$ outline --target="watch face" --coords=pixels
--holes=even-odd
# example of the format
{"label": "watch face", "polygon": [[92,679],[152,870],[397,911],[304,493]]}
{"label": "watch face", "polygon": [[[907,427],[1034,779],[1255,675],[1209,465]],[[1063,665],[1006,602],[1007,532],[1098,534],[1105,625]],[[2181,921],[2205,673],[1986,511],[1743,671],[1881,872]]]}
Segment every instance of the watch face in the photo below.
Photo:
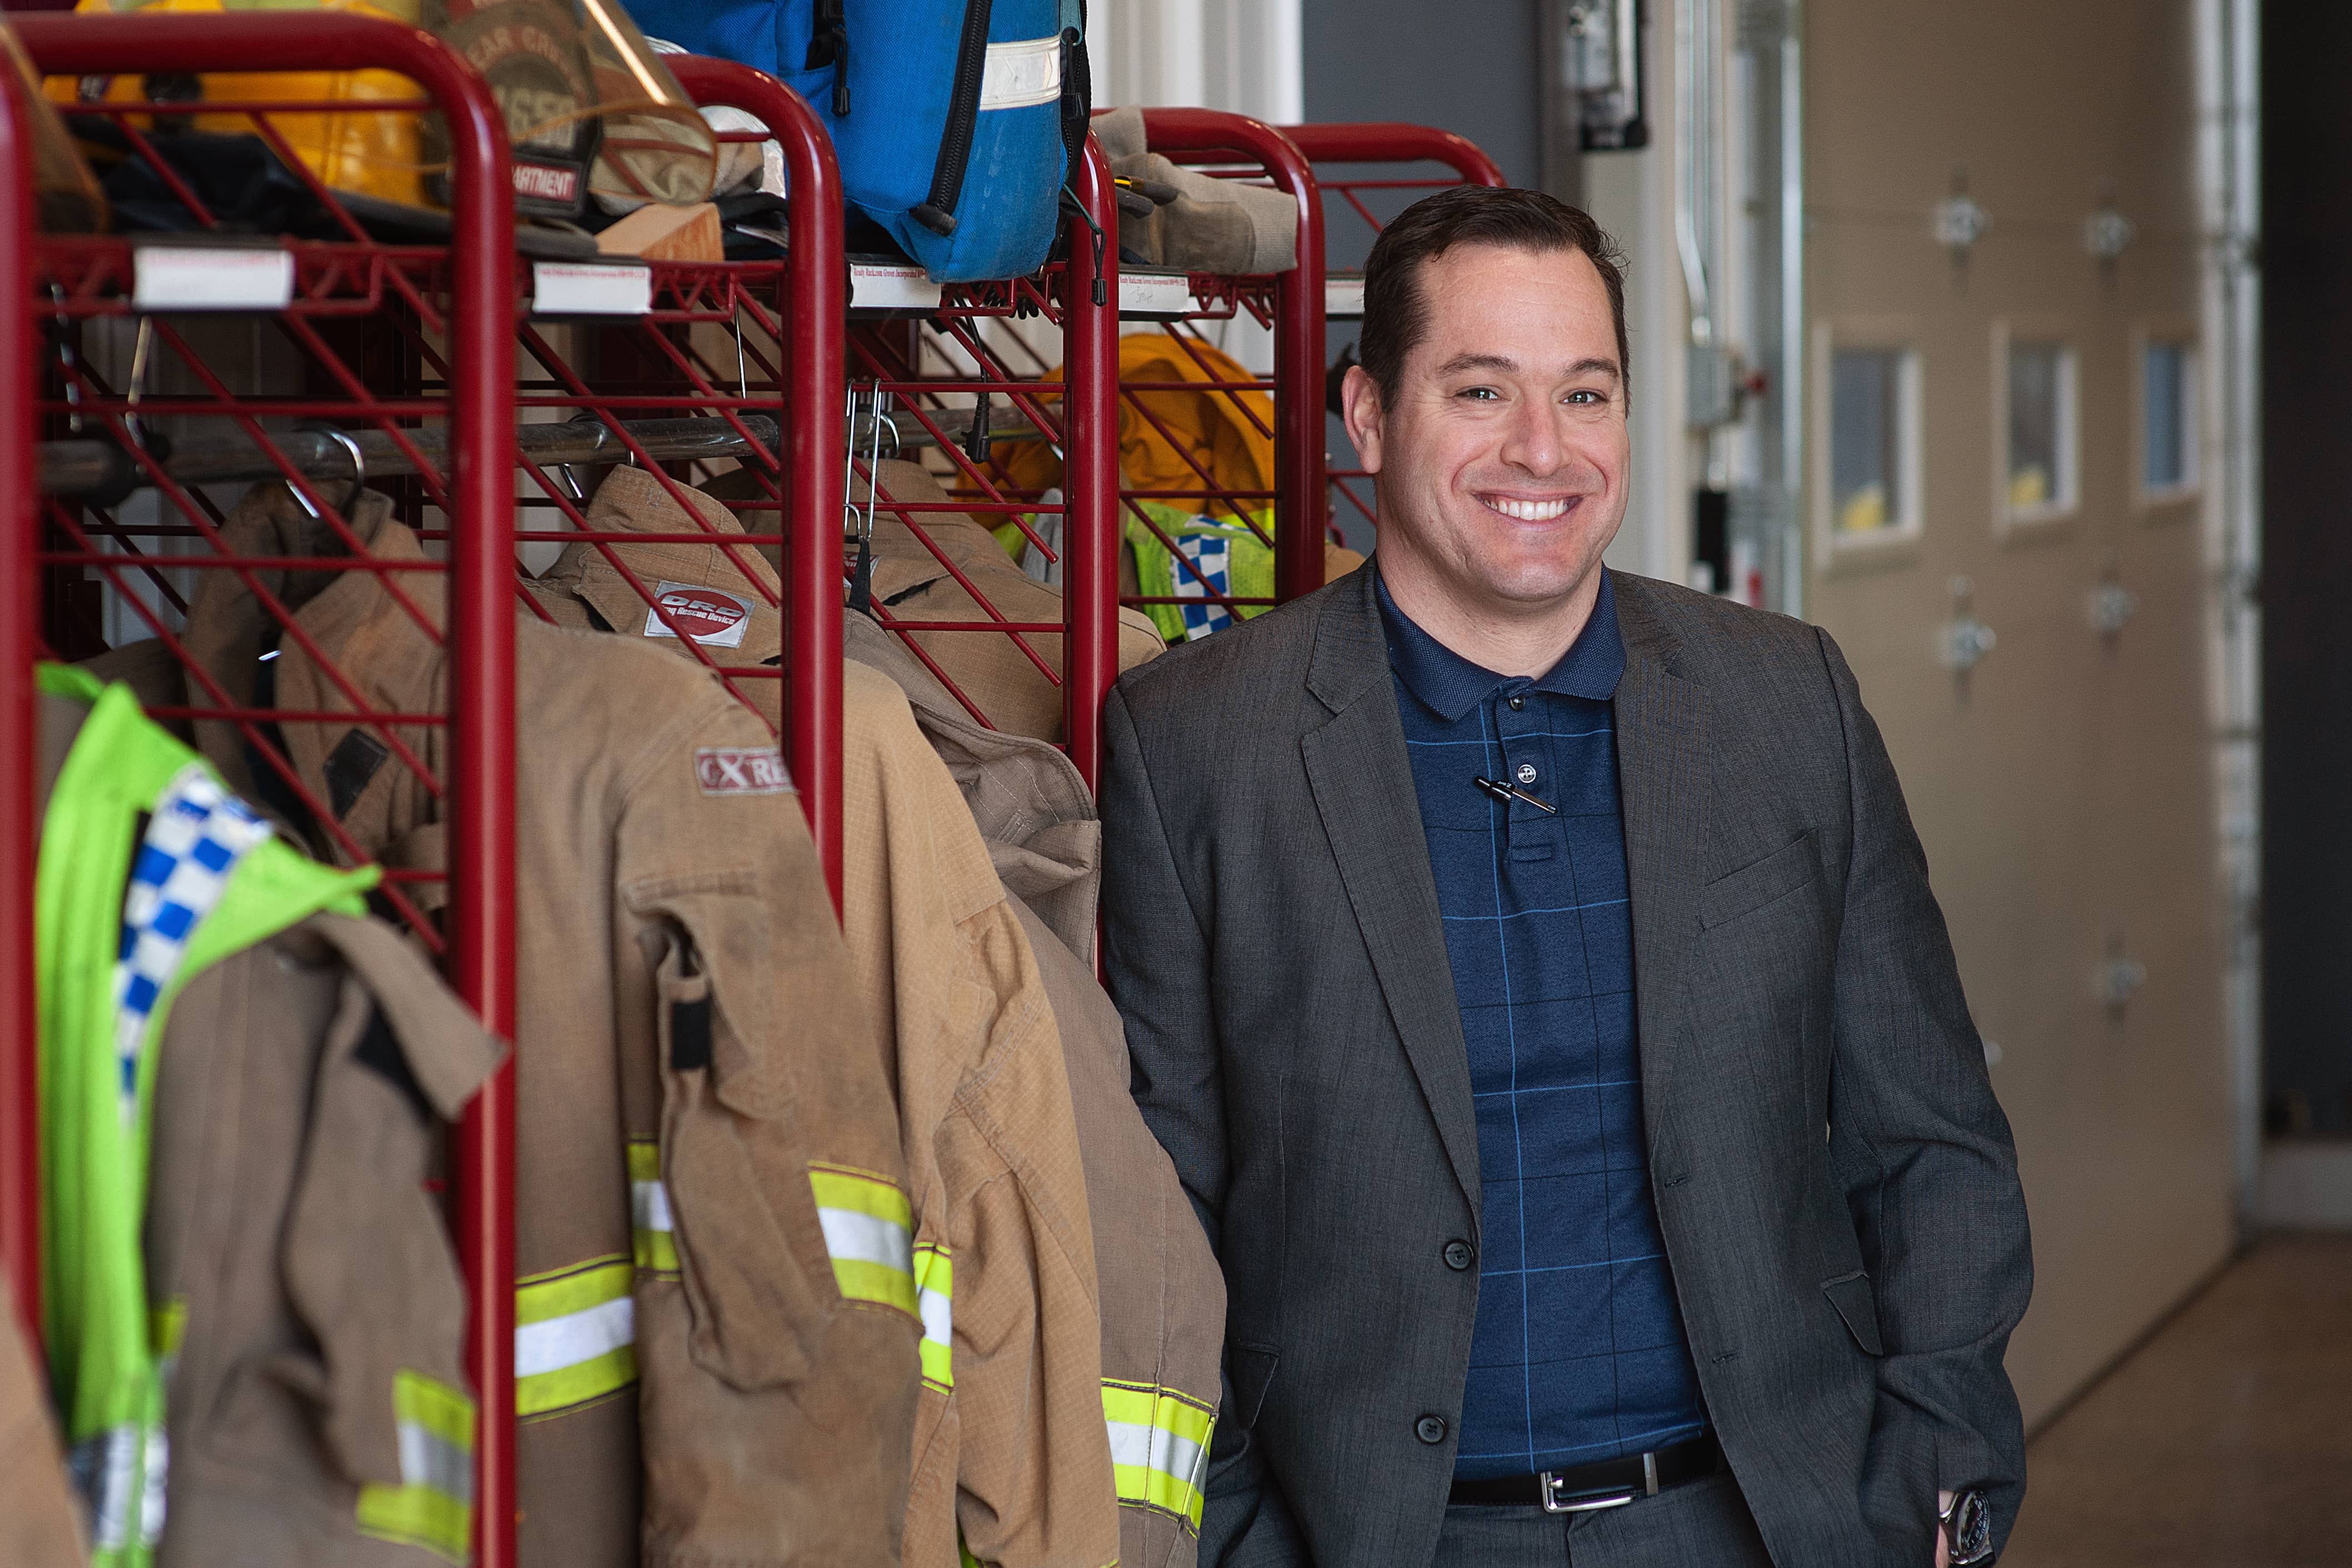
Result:
{"label": "watch face", "polygon": [[1981,1493],[1971,1490],[1964,1493],[1957,1500],[1950,1524],[1951,1539],[1950,1560],[1955,1568],[1988,1562],[1991,1555],[1992,1537],[1990,1510]]}

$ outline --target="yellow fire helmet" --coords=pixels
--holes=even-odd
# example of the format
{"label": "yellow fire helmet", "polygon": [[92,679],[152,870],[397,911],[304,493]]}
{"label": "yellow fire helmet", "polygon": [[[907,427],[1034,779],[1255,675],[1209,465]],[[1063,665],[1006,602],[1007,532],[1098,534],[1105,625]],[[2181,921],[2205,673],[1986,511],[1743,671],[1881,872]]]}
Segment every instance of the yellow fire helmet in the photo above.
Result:
{"label": "yellow fire helmet", "polygon": [[[334,9],[421,26],[449,42],[487,79],[502,111],[513,152],[512,176],[519,213],[574,218],[592,194],[684,205],[708,199],[718,165],[718,146],[709,126],[615,0],[79,0],[78,10],[202,12]],[[448,174],[446,136],[437,115],[370,110],[367,104],[421,99],[423,89],[394,71],[223,73],[200,78],[201,102],[330,102],[352,108],[271,113],[271,124],[295,153],[331,189],[406,206],[446,206]],[[150,85],[136,79],[87,79],[78,83],[52,83],[50,96],[84,103],[137,101],[150,97]],[[255,130],[245,112],[206,113],[199,110],[189,118],[195,129],[239,135]]]}

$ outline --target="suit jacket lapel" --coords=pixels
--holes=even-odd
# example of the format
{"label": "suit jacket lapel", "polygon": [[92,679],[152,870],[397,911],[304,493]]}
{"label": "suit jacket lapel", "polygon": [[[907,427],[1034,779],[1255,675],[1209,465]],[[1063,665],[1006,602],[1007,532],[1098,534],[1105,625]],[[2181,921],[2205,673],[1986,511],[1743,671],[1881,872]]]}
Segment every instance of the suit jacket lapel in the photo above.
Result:
{"label": "suit jacket lapel", "polygon": [[1627,649],[1627,664],[1615,698],[1615,727],[1632,906],[1637,1014],[1645,1127],[1654,1154],[1660,1145],[1668,1079],[1683,1051],[1687,1014],[1684,1003],[1684,976],[1696,931],[1709,775],[1706,767],[1705,689],[1679,670],[1681,647],[1643,580],[1618,574],[1614,579],[1620,626]]}
{"label": "suit jacket lapel", "polygon": [[1375,568],[1367,564],[1325,600],[1308,673],[1308,689],[1333,712],[1328,721],[1301,737],[1301,751],[1311,790],[1385,1000],[1463,1191],[1475,1215],[1480,1201],[1475,1114],[1466,1051],[1413,780],[1393,690],[1373,586]]}

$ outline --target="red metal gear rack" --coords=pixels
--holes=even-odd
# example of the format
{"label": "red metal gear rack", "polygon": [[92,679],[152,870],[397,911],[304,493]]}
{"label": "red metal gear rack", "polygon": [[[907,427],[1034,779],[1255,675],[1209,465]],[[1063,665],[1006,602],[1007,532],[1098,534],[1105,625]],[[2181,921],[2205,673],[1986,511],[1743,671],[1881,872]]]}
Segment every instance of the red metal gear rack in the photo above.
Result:
{"label": "red metal gear rack", "polygon": [[[516,295],[503,126],[482,82],[428,35],[379,21],[278,14],[265,17],[63,20],[23,28],[37,58],[63,74],[140,73],[167,60],[176,71],[392,68],[425,85],[433,100],[371,105],[395,113],[440,107],[450,121],[457,193],[452,247],[377,247],[343,214],[352,244],[294,247],[299,295],[283,325],[345,394],[345,406],[305,406],[392,436],[432,415],[449,418],[448,472],[417,457],[408,521],[420,523],[428,500],[457,525],[420,531],[448,549],[455,688],[449,715],[355,714],[402,748],[385,720],[447,725],[460,742],[446,787],[467,806],[454,815],[446,954],[460,989],[503,1036],[513,1033],[512,642],[515,347],[536,335]],[[704,399],[733,418],[745,407],[772,405],[793,458],[781,502],[792,555],[786,571],[787,748],[837,906],[839,891],[841,420],[842,286],[839,184],[829,141],[807,107],[771,78],[719,62],[679,60],[684,86],[759,116],[781,148],[791,180],[793,249],[783,263],[653,268],[670,327],[712,319],[715,300],[751,310],[772,289],[776,308],[761,316],[778,352],[758,393]],[[513,1171],[511,1071],[478,1097],[461,1137],[455,1209],[472,1301],[469,1367],[487,1411],[512,1412]],[[162,586],[161,569],[205,565],[243,570],[304,563],[140,558],[133,528],[79,526],[70,508],[50,508],[79,552],[0,552],[8,566],[96,566],[121,590],[127,562]],[[506,1567],[514,1562],[513,1418],[484,1421],[478,1447],[477,1562]],[[76,277],[75,315],[122,314],[120,286],[133,274],[122,241],[42,241],[39,267]],[[234,399],[214,381],[210,398],[148,401],[145,414],[229,414],[322,517],[341,521],[254,420],[285,411],[264,398]],[[13,614],[0,626],[27,651],[11,665],[7,723],[29,720],[36,582],[0,580]],[[374,331],[389,315],[394,354],[362,340],[369,366],[399,384],[379,396],[315,330],[336,319]],[[30,1281],[37,1266],[37,1181],[10,1181],[11,1271]],[[105,419],[121,437],[128,407],[76,364],[77,415]],[[26,859],[2,890],[28,892],[37,842],[28,784],[7,818]],[[250,105],[251,121],[331,213],[341,211],[258,114],[329,105]],[[27,327],[57,311],[24,278],[35,315],[11,319],[21,367],[37,363]],[[12,1174],[37,1170],[29,1118],[7,1122]],[[28,1019],[8,1067],[30,1089],[33,1037]],[[293,723],[303,716],[213,709],[179,714]],[[218,510],[165,479],[166,490],[192,521]],[[3,492],[21,510],[34,494],[29,468]],[[444,353],[423,328],[438,329],[464,353]],[[143,448],[136,456],[150,479],[165,478]],[[155,535],[206,533],[199,527],[145,529]],[[5,1110],[31,1107],[30,1095],[10,1095]],[[0,479],[16,458],[0,443]],[[583,385],[577,406],[600,406]],[[8,752],[29,767],[30,745]],[[192,24],[206,47],[188,48]]]}
{"label": "red metal gear rack", "polygon": [[[742,459],[761,475],[765,500],[730,504],[776,524],[751,524],[739,544],[783,550],[782,590],[771,606],[781,610],[785,640],[781,669],[726,668],[721,679],[749,705],[760,681],[784,682],[782,741],[838,912],[841,879],[841,534],[845,424],[842,399],[845,288],[841,249],[843,219],[836,160],[822,122],[799,97],[769,75],[731,62],[692,56],[664,56],[666,65],[699,106],[742,110],[770,130],[722,133],[724,142],[777,142],[788,176],[791,246],[782,260],[654,265],[650,312],[608,319],[594,345],[601,361],[623,363],[626,375],[565,353],[563,342],[526,316],[516,324],[522,354],[538,369],[516,393],[516,405],[595,417],[698,525],[693,533],[600,532],[588,530],[582,506],[541,466],[523,456],[524,509],[558,511],[564,527],[519,527],[518,541],[595,544],[656,616],[677,629],[647,585],[613,557],[612,544],[701,541],[720,536],[685,504],[682,481],[628,429],[631,416],[712,417],[757,447],[745,416],[762,414],[773,419],[782,449]],[[713,361],[712,332],[734,331],[735,364]],[[719,667],[691,637],[679,645],[710,668]]]}
{"label": "red metal gear rack", "polygon": [[36,773],[38,733],[34,664],[38,656],[37,569],[32,558],[37,516],[33,453],[37,381],[32,322],[22,304],[31,299],[29,258],[24,239],[35,227],[29,137],[17,73],[0,70],[0,300],[17,300],[21,307],[0,314],[0,909],[16,912],[0,920],[0,1254],[19,1328],[28,1344],[40,1343],[40,1207],[35,947],[32,919],[38,843]]}
{"label": "red metal gear rack", "polygon": [[[876,619],[901,638],[979,722],[993,725],[986,711],[915,638],[915,633],[1007,636],[1063,694],[1064,746],[1091,790],[1099,773],[1101,705],[1118,671],[1118,519],[1116,424],[1118,268],[1115,246],[1095,244],[1108,229],[1114,197],[1107,163],[1091,136],[1068,181],[1078,211],[1066,224],[1066,257],[1024,279],[944,286],[939,305],[913,321],[914,330],[973,363],[975,374],[940,374],[926,368],[920,342],[870,322],[852,328],[851,374],[897,398],[905,416],[948,455],[955,467],[950,502],[909,501],[877,485],[877,508],[898,518],[978,605],[983,620],[916,620],[876,605]],[[923,515],[942,510],[1019,517],[1059,511],[1064,520],[1062,550],[1052,551],[1024,521],[1021,531],[1063,567],[1061,621],[1017,621],[1003,614],[925,531]],[[948,398],[978,394],[1002,398],[1066,455],[1065,500],[1054,504],[1015,483],[993,451],[982,462],[964,453],[941,427]],[[1062,329],[1066,387],[1045,381],[1048,364],[1017,331],[992,338],[980,329],[984,321],[1037,317]],[[1064,658],[1059,672],[1027,639],[1038,634],[1060,634]],[[860,458],[857,472],[871,484],[872,468]]]}
{"label": "red metal gear rack", "polygon": [[[1274,331],[1274,374],[1249,380],[1121,384],[1122,410],[1165,430],[1139,395],[1190,393],[1229,398],[1248,423],[1273,437],[1276,484],[1271,496],[1231,489],[1194,465],[1200,486],[1168,494],[1125,496],[1123,508],[1159,537],[1181,569],[1191,573],[1204,592],[1181,597],[1181,603],[1263,605],[1268,601],[1211,592],[1209,582],[1135,503],[1143,499],[1178,500],[1243,520],[1271,500],[1274,510],[1275,604],[1322,586],[1326,510],[1322,428],[1324,216],[1316,180],[1307,160],[1284,132],[1247,116],[1210,110],[1148,108],[1142,111],[1149,149],[1181,164],[1212,168],[1223,177],[1266,180],[1298,202],[1297,265],[1271,278],[1192,275],[1192,310],[1167,330],[1189,353],[1201,337],[1196,322],[1248,314]],[[1242,395],[1252,390],[1271,394],[1275,427],[1269,432]]]}
{"label": "red metal gear rack", "polygon": [[[1456,184],[1504,185],[1507,183],[1493,160],[1466,138],[1441,129],[1402,121],[1287,125],[1282,132],[1318,169],[1318,184],[1327,201],[1335,196],[1376,235],[1385,221],[1364,198],[1368,192],[1406,192],[1422,194]],[[1327,320],[1341,320],[1361,313],[1361,274],[1328,273],[1324,293]],[[1372,479],[1361,469],[1353,466],[1330,468],[1328,478],[1333,509],[1347,505],[1372,523],[1373,510],[1353,480],[1369,489]],[[1402,165],[1432,162],[1450,168],[1453,177],[1404,177],[1390,172],[1343,176],[1333,172],[1333,165]]]}
{"label": "red metal gear rack", "polygon": [[[282,563],[227,557],[215,529],[222,514],[207,497],[174,480],[126,423],[130,415],[225,417],[273,458],[311,511],[353,543],[341,511],[278,448],[260,421],[289,413],[331,415],[391,434],[425,416],[446,417],[447,470],[416,465],[446,517],[447,637],[457,669],[446,715],[373,713],[346,678],[336,678],[354,710],[428,785],[466,805],[453,815],[446,916],[436,942],[453,986],[498,1036],[512,1038],[515,987],[511,338],[505,321],[514,297],[512,213],[505,124],[487,85],[455,51],[422,30],[343,14],[21,17],[13,20],[28,51],[47,73],[65,75],[391,69],[419,84],[423,99],[370,106],[389,112],[438,111],[448,132],[452,233],[447,247],[379,246],[344,215],[345,240],[292,244],[292,302],[268,318],[338,392],[323,399],[238,398],[205,369],[167,318],[152,316],[155,336],[206,389],[202,395],[132,404],[76,363],[60,368],[74,399],[46,404],[47,413],[101,422],[190,525],[137,529],[85,521],[79,507],[50,503],[46,519],[76,548],[41,552],[37,566],[94,568],[162,634],[169,628],[126,584],[135,574],[174,600],[165,568],[236,570],[286,625],[290,619],[253,574]],[[458,1248],[472,1284],[467,1368],[488,1409],[511,1408],[513,1105],[510,1063],[476,1096],[459,1134],[452,1202]],[[402,308],[466,347],[441,365],[447,395],[436,403],[375,396],[320,335],[324,323]],[[137,274],[131,246],[117,238],[36,238],[21,310],[73,323],[131,313],[124,289]],[[477,1442],[477,1562],[488,1568],[512,1568],[512,1422],[487,1421]],[[206,104],[209,113],[241,112],[331,214],[342,212],[266,119],[298,105]],[[266,755],[258,724],[299,716],[231,708],[206,679],[199,703],[180,714],[236,722]],[[446,777],[433,781],[388,720],[405,729],[446,727],[451,744]],[[135,542],[141,534],[204,538],[215,553],[156,561]],[[201,224],[210,216],[184,183],[173,192]],[[14,659],[5,676],[21,691],[30,663]],[[304,563],[370,571],[363,558]],[[131,119],[117,117],[135,144],[146,146]],[[397,575],[376,568],[398,597]],[[387,895],[403,903],[396,873]]]}

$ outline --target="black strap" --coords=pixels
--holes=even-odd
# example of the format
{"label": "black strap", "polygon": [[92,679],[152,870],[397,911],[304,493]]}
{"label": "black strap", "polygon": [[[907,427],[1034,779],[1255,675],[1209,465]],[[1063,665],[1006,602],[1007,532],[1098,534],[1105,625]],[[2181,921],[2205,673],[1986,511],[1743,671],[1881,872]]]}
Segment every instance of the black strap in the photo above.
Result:
{"label": "black strap", "polygon": [[[1555,1506],[1618,1494],[1647,1495],[1649,1489],[1647,1458],[1654,1462],[1659,1489],[1712,1475],[1720,1464],[1720,1449],[1712,1432],[1645,1456],[1637,1455],[1550,1472],[1549,1498]],[[1541,1507],[1547,1499],[1545,1478],[1530,1474],[1486,1479],[1454,1479],[1448,1500],[1453,1505]]]}
{"label": "black strap", "polygon": [[816,0],[813,12],[812,37],[803,68],[814,69],[830,64],[835,71],[831,108],[836,118],[850,114],[849,62],[849,39],[845,13],[845,0]]}
{"label": "black strap", "polygon": [[673,1001],[670,1011],[671,1037],[671,1066],[673,1071],[688,1072],[706,1069],[712,1060],[712,1004],[708,996],[694,1000]]}

